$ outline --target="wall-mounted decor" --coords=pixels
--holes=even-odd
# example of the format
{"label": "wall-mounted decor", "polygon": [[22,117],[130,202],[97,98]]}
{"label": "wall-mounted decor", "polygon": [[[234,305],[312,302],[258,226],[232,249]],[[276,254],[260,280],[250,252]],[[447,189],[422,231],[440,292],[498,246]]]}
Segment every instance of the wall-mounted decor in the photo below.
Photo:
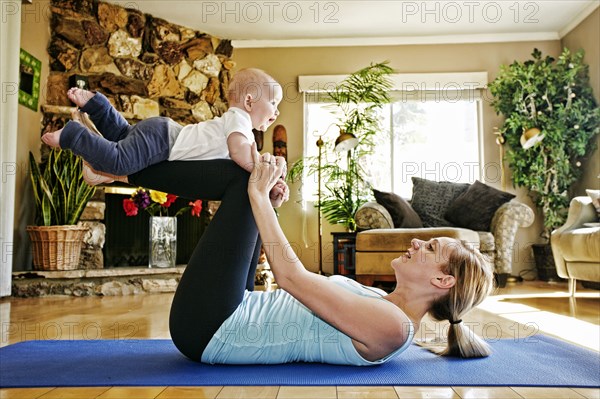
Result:
{"label": "wall-mounted decor", "polygon": [[20,53],[19,92],[19,103],[37,112],[40,88],[41,61],[22,49],[21,48]]}
{"label": "wall-mounted decor", "polygon": [[282,125],[278,125],[274,127],[273,136],[273,151],[274,155],[284,157],[287,161],[287,135],[286,128]]}

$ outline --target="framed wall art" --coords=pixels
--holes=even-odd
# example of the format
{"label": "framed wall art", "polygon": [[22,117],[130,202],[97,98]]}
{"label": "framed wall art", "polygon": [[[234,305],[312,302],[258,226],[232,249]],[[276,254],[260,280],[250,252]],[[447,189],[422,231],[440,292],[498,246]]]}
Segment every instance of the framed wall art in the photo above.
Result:
{"label": "framed wall art", "polygon": [[37,112],[40,92],[41,61],[22,49],[20,51],[19,86],[19,93],[18,97],[19,103]]}

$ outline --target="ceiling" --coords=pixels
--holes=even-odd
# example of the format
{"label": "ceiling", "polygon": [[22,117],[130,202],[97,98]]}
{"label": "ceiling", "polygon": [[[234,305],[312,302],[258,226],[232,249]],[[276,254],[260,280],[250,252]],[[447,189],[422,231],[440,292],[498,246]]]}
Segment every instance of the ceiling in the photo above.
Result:
{"label": "ceiling", "polygon": [[474,1],[455,1],[353,0],[331,1],[299,0],[294,1],[260,0],[253,1],[241,0],[210,1],[196,0],[172,0],[114,1],[110,2],[139,10],[157,17],[222,38],[232,39],[235,48],[246,47],[316,46],[455,43],[539,40],[557,40],[566,34],[600,5],[600,0]]}

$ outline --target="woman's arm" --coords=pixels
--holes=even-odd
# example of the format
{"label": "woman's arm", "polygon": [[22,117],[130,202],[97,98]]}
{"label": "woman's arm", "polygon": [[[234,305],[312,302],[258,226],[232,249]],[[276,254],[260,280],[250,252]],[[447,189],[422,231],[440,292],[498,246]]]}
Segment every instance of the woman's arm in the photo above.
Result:
{"label": "woman's arm", "polygon": [[253,150],[255,166],[249,181],[248,191],[254,215],[270,265],[275,275],[277,284],[330,324],[352,338],[354,345],[360,354],[368,360],[380,359],[402,345],[407,337],[407,324],[409,320],[401,310],[391,303],[383,300],[357,295],[330,281],[326,277],[312,273],[306,270],[295,254],[279,225],[269,201],[268,193],[281,174],[284,160],[277,158],[277,163],[268,163],[276,159],[267,153],[261,157]]}

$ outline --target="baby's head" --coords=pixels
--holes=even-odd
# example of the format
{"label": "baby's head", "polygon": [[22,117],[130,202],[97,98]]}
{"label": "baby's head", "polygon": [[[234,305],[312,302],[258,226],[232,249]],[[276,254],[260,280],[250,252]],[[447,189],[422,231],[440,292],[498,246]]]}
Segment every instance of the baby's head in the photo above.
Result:
{"label": "baby's head", "polygon": [[229,84],[228,97],[229,106],[244,109],[249,113],[252,120],[253,129],[264,131],[273,123],[279,114],[277,107],[282,99],[282,89],[278,82],[264,71],[254,68],[247,68],[241,70],[235,74]]}
{"label": "baby's head", "polygon": [[253,101],[259,100],[262,96],[272,97],[281,92],[281,87],[275,79],[262,70],[257,68],[245,68],[235,73],[229,84],[228,94],[227,96],[230,106],[237,106],[243,103],[248,95],[252,95]]}

